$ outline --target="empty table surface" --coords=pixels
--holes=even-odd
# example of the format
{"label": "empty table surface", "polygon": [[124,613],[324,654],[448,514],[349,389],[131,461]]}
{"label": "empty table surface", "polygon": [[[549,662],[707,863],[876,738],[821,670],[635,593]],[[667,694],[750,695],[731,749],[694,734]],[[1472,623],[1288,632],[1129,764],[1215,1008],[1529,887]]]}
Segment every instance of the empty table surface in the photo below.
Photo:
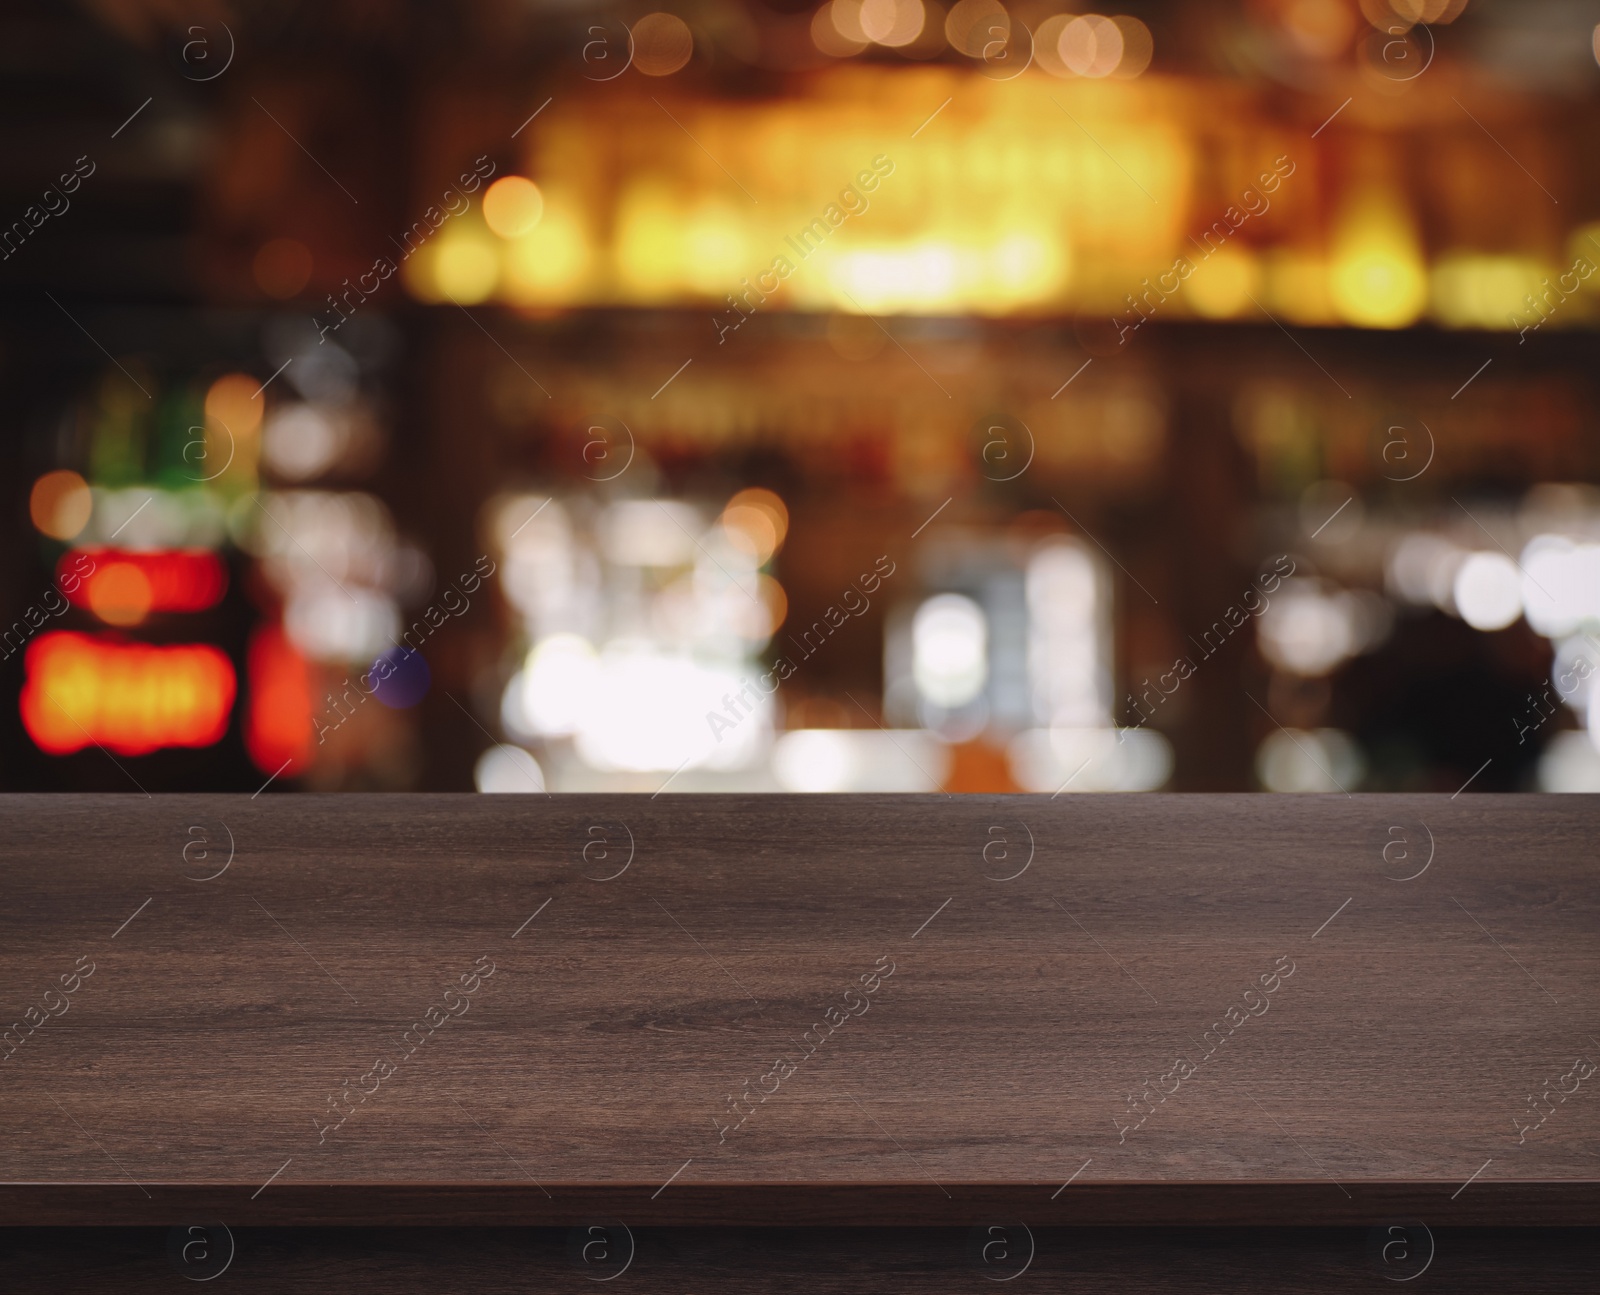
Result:
{"label": "empty table surface", "polygon": [[8,1223],[467,1224],[969,1224],[995,1218],[1037,1226],[1309,1223],[1592,1224],[1600,1220],[1600,803],[1591,797],[943,796],[9,796],[0,802],[0,1220]]}

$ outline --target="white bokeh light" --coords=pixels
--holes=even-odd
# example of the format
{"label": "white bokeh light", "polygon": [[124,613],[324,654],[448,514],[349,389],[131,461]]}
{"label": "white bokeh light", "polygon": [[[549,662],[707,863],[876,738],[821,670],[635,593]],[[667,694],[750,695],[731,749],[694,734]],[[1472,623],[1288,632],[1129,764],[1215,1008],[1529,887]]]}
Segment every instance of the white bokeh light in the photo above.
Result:
{"label": "white bokeh light", "polygon": [[1283,793],[1312,793],[1351,792],[1365,774],[1365,762],[1359,747],[1349,735],[1337,729],[1322,728],[1314,730],[1276,730],[1266,737],[1257,752],[1256,771],[1261,784],[1269,791]]}
{"label": "white bokeh light", "polygon": [[1172,775],[1174,750],[1165,736],[1150,729],[1119,729],[1105,728],[1031,729],[1018,734],[1007,746],[1009,768],[1021,787],[1028,792],[1058,794],[1151,791],[1161,788]]}
{"label": "white bokeh light", "polygon": [[1537,772],[1539,789],[1546,792],[1591,794],[1600,792],[1600,753],[1585,734],[1567,730],[1555,733],[1541,754]]}
{"label": "white bokeh light", "polygon": [[1506,628],[1515,622],[1522,613],[1522,580],[1515,564],[1501,553],[1477,552],[1468,556],[1456,571],[1452,591],[1456,610],[1464,621],[1475,629],[1490,631]]}
{"label": "white bokeh light", "polygon": [[1521,557],[1521,595],[1528,624],[1539,634],[1553,638],[1568,636],[1586,623],[1600,623],[1600,544],[1577,544],[1560,535],[1538,534],[1524,547]]}
{"label": "white bokeh light", "polygon": [[289,637],[299,649],[315,659],[332,662],[368,660],[395,643],[402,629],[397,605],[389,595],[358,586],[342,588],[328,581],[306,582],[296,586],[285,602],[284,624]]}
{"label": "white bokeh light", "polygon": [[[733,668],[708,666],[685,656],[662,653],[641,640],[611,644],[601,653],[599,683],[576,728],[576,750],[581,759],[595,769],[627,772],[672,771],[687,768],[734,769],[747,767],[764,754],[772,729],[772,701],[751,689],[752,709],[747,712],[735,702],[747,682],[747,674]],[[712,714],[721,714],[732,727],[711,724]]]}
{"label": "white bokeh light", "polygon": [[541,641],[530,654],[521,677],[520,697],[523,729],[533,734],[548,737],[569,735],[579,730],[585,713],[593,706],[601,684],[601,675],[598,655],[586,640],[575,634],[555,634]]}
{"label": "white bokeh light", "polygon": [[812,793],[843,792],[929,792],[939,789],[948,773],[951,762],[947,746],[934,735],[924,730],[801,729],[784,734],[773,746],[772,769],[778,783],[785,791]]}
{"label": "white bokeh light", "polygon": [[475,786],[480,793],[503,794],[543,793],[545,789],[543,773],[534,757],[522,748],[511,745],[501,744],[489,748],[477,760],[474,771]]}
{"label": "white bokeh light", "polygon": [[1027,563],[1025,582],[1028,616],[1027,658],[1035,715],[1048,726],[1064,728],[1109,728],[1111,719],[1111,640],[1109,594],[1095,562],[1079,544],[1060,539],[1043,545]]}
{"label": "white bokeh light", "polygon": [[1404,601],[1417,605],[1444,608],[1449,607],[1454,576],[1465,554],[1448,540],[1427,531],[1405,535],[1391,552],[1386,569],[1386,581],[1391,592]]}
{"label": "white bokeh light", "polygon": [[967,704],[981,693],[988,675],[987,643],[988,633],[987,620],[978,604],[964,595],[946,593],[930,598],[919,607],[912,622],[912,675],[920,694],[936,705],[951,709]]}
{"label": "white bokeh light", "polygon": [[1315,583],[1294,580],[1261,612],[1257,630],[1262,653],[1274,664],[1309,678],[1326,674],[1357,650],[1358,641],[1353,600],[1341,593],[1326,594]]}

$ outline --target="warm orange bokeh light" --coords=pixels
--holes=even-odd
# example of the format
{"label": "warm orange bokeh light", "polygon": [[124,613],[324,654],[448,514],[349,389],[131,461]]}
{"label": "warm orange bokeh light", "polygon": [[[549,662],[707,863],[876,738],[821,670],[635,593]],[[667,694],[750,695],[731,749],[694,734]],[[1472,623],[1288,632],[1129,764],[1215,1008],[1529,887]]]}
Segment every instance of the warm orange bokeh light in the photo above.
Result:
{"label": "warm orange bokeh light", "polygon": [[249,374],[234,373],[218,378],[207,391],[204,406],[207,419],[220,425],[237,437],[247,437],[253,435],[261,424],[264,410],[264,395],[260,392],[261,382]]}
{"label": "warm orange bokeh light", "polygon": [[485,221],[493,232],[503,238],[514,238],[532,229],[538,224],[543,212],[543,198],[537,186],[529,179],[516,175],[509,175],[496,180],[486,191],[483,200],[483,212]]}
{"label": "warm orange bokeh light", "polygon": [[769,634],[775,634],[785,621],[788,613],[788,600],[786,592],[778,581],[769,576],[763,574],[758,581],[759,596],[766,608],[769,621]]}
{"label": "warm orange bokeh light", "polygon": [[30,495],[30,516],[37,529],[45,535],[61,540],[70,540],[79,534],[87,523],[92,511],[92,496],[88,485],[78,473],[68,470],[47,472],[35,482]]}
{"label": "warm orange bokeh light", "polygon": [[782,546],[788,527],[788,511],[780,497],[771,491],[757,486],[740,491],[730,499],[724,510],[721,520],[733,542],[754,555],[763,564]]}
{"label": "warm orange bokeh light", "polygon": [[120,627],[127,627],[140,624],[150,612],[152,600],[150,582],[137,564],[123,561],[100,564],[82,589],[90,610],[105,623]]}
{"label": "warm orange bokeh light", "polygon": [[260,629],[251,639],[247,660],[249,697],[244,722],[244,740],[249,757],[264,774],[282,772],[292,777],[310,762],[313,735],[311,682],[308,664],[277,624]]}
{"label": "warm orange bokeh light", "polygon": [[[81,584],[72,586],[69,598],[74,605],[87,607],[108,624],[129,625],[138,623],[149,612],[198,612],[217,605],[227,588],[227,570],[220,557],[208,550],[135,552],[112,549],[84,549],[64,554],[58,565],[58,581],[67,589],[66,575],[79,569],[81,559],[88,557],[91,573]],[[129,619],[117,619],[119,609]]]}
{"label": "warm orange bokeh light", "polygon": [[226,732],[236,687],[233,665],[218,648],[204,644],[156,646],[102,640],[96,636],[66,632],[44,634],[29,647],[25,658],[26,678],[19,700],[20,716],[30,737],[46,754],[65,755],[95,743],[122,755],[142,755],[164,747],[205,747],[219,742]]}

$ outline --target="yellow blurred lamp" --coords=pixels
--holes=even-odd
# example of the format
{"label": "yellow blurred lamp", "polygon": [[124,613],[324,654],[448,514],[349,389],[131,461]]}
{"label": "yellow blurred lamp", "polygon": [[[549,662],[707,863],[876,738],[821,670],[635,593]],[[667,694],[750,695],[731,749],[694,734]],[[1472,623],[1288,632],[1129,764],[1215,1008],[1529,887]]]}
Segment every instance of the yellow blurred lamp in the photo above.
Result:
{"label": "yellow blurred lamp", "polygon": [[1368,328],[1402,328],[1416,321],[1427,305],[1428,285],[1416,234],[1408,214],[1392,194],[1374,189],[1356,198],[1346,209],[1333,237],[1330,291],[1335,309],[1346,322]]}

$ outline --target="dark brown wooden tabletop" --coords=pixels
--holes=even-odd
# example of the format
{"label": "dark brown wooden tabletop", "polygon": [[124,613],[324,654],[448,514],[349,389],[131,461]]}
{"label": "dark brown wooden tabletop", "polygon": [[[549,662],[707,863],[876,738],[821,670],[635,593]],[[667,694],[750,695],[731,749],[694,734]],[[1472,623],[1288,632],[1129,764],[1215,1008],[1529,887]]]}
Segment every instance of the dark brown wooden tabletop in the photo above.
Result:
{"label": "dark brown wooden tabletop", "polygon": [[1600,801],[1582,796],[1191,797],[9,796],[0,805],[0,1055],[0,1224],[132,1225],[214,1218],[237,1225],[552,1225],[607,1218],[634,1226],[1026,1223],[1033,1227],[1304,1224],[1569,1225],[1600,1223]]}

